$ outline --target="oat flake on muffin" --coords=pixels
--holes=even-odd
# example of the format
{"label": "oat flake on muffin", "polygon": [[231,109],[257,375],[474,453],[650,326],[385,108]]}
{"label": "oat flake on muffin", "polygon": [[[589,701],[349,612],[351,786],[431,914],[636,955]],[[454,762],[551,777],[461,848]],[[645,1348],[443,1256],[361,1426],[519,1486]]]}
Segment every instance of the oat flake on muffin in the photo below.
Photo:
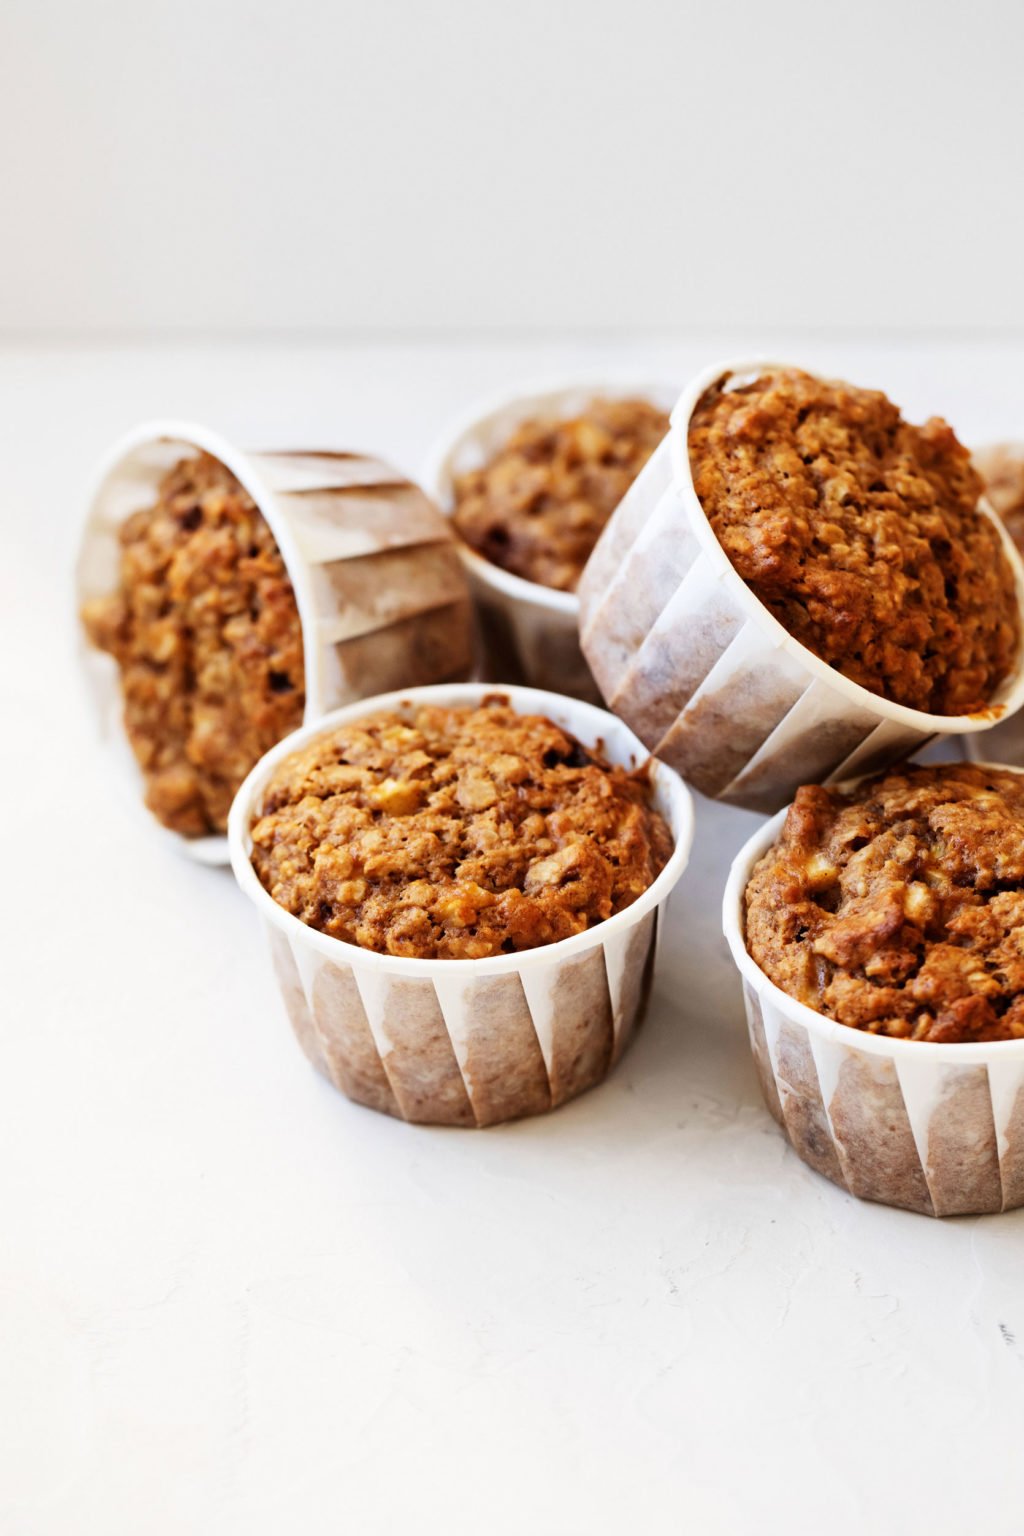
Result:
{"label": "oat flake on muffin", "polygon": [[544,716],[519,715],[498,695],[477,708],[421,705],[408,717],[385,711],[330,730],[285,760],[271,777],[252,828],[252,864],[272,899],[312,928],[364,948],[405,957],[474,959],[535,948],[580,933],[627,907],[653,883],[672,851],[671,833],[650,805],[647,775],[607,764],[596,747],[589,749]]}
{"label": "oat flake on muffin", "polygon": [[712,387],[698,404],[689,427],[689,452],[695,490],[724,551],[755,594],[794,637],[847,677],[886,699],[923,711],[956,716],[981,710],[1014,666],[1021,637],[1015,579],[995,525],[976,508],[983,484],[948,424],[935,418],[920,428],[907,423],[883,393],[823,380],[796,369],[776,369],[735,388]]}
{"label": "oat flake on muffin", "polygon": [[953,1043],[1024,1038],[1024,774],[963,764],[908,768],[872,778],[848,793],[811,785],[798,791],[777,843],[757,862],[745,895],[746,941],[751,957],[780,989],[823,1014],[855,1029],[918,1040]]}
{"label": "oat flake on muffin", "polygon": [[91,643],[114,656],[120,670],[126,732],[144,778],[146,806],[165,826],[189,838],[224,831],[232,799],[243,778],[263,753],[302,722],[305,698],[302,632],[292,585],[270,529],[248,494],[223,464],[207,454],[182,459],[163,477],[155,504],[130,516],[119,530],[121,557],[117,590],[86,605],[81,616]]}

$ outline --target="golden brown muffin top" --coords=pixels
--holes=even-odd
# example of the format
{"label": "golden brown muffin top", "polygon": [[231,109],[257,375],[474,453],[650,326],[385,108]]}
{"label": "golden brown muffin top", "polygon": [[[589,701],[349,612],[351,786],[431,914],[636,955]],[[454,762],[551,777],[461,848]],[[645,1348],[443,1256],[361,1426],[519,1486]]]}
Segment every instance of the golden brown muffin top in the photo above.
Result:
{"label": "golden brown muffin top", "polygon": [[612,400],[597,398],[577,417],[531,419],[518,426],[505,445],[482,467],[456,476],[454,522],[465,541],[492,563],[534,582],[564,591],[575,591],[584,566],[611,514],[670,427],[667,415],[643,399]]}
{"label": "golden brown muffin top", "polygon": [[584,931],[627,907],[652,883],[670,856],[672,841],[667,825],[650,806],[648,776],[613,765],[542,715],[519,715],[499,695],[477,707],[420,706],[409,716],[384,711],[326,732],[284,761],[271,778],[252,828],[254,870],[272,898],[304,923],[343,941],[390,955],[425,958],[481,958],[550,944]]}
{"label": "golden brown muffin top", "polygon": [[870,779],[849,794],[816,785],[799,789],[778,841],[759,861],[749,880],[745,900],[747,946],[753,959],[784,992],[833,1019],[866,1032],[948,1043],[1024,1038],[1024,774],[959,764],[908,768]]}
{"label": "golden brown muffin top", "polygon": [[119,529],[121,552],[118,583],[114,593],[85,605],[82,618],[91,642],[114,657],[120,669],[126,731],[144,778],[146,804],[164,825],[189,838],[224,831],[231,802],[243,778],[263,753],[302,722],[305,698],[302,631],[292,585],[271,532],[249,495],[221,462],[204,454],[183,459],[163,477],[155,504],[130,516]]}
{"label": "golden brown muffin top", "polygon": [[885,698],[924,711],[956,716],[981,710],[1015,666],[1020,638],[1020,615],[1013,574],[994,523],[977,510],[982,481],[949,425],[936,418],[919,427],[908,424],[884,394],[782,368],[733,389],[715,386],[699,401],[689,427],[689,450],[695,491],[723,548],[745,583],[794,637],[847,677]]}

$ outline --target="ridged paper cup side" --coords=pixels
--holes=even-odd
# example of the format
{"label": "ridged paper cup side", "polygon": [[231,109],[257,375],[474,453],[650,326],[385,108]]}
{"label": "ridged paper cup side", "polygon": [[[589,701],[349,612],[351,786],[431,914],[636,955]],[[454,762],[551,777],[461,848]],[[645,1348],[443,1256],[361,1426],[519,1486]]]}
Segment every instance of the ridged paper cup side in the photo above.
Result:
{"label": "ridged paper cup side", "polygon": [[744,894],[755,864],[777,839],[788,811],[783,810],[754,834],[733,861],[723,903],[723,929],[742,981],[751,1048],[765,1103],[802,1161],[857,1197],[934,1216],[993,1213],[1024,1206],[1024,1040],[945,1045],[869,1034],[831,1020],[793,999],[770,980],[750,956],[745,943]]}
{"label": "ridged paper cup side", "polygon": [[[630,907],[588,931],[546,947],[479,960],[406,959],[364,950],[309,928],[273,901],[251,867],[251,827],[268,781],[282,760],[324,732],[382,709],[410,713],[419,705],[475,706],[494,691],[494,685],[468,684],[402,691],[344,708],[288,737],[262,759],[239,790],[228,821],[232,863],[238,883],[260,912],[287,1012],[300,1044],[313,1064],[351,1100],[412,1122],[477,1127],[548,1111],[601,1082],[625,1049],[643,1016],[653,972],[657,931],[667,897],[686,867],[693,830],[692,799],[678,776],[662,764],[652,764],[652,800],[671,828],[675,845],[670,860],[651,887]],[[644,747],[621,722],[587,703],[524,687],[501,688],[516,712],[544,714],[591,746],[599,743],[610,761],[631,768],[648,759]]]}
{"label": "ridged paper cup side", "polygon": [[[1024,654],[985,710],[969,716],[935,715],[890,702],[844,677],[787,632],[735,571],[707,520],[692,483],[687,442],[691,414],[708,388],[726,378],[744,379],[784,364],[759,360],[717,365],[696,377],[672,411],[672,428],[610,520],[584,572],[579,591],[581,646],[608,707],[627,721],[648,747],[706,795],[767,813],[786,803],[802,782],[832,782],[882,768],[909,755],[938,734],[962,734],[988,728],[1024,705]],[[1024,626],[1024,564],[999,520],[984,501],[979,509],[996,524],[1013,571]]]}
{"label": "ridged paper cup side", "polygon": [[[473,662],[471,599],[450,527],[420,488],[372,456],[335,451],[243,452],[209,429],[190,423],[163,421],[143,424],[115,445],[100,467],[87,507],[76,571],[78,607],[115,589],[118,575],[120,526],[129,515],[153,503],[161,477],[180,459],[204,451],[222,462],[248,491],[273,533],[294,589],[303,635],[307,724],[334,707],[389,689],[467,677]],[[121,782],[135,805],[143,805],[143,782],[123,729],[119,671],[112,658],[93,649],[81,636],[82,655],[103,735],[111,743]],[[146,812],[146,822],[182,851],[205,863],[228,863],[227,837],[187,838],[167,829]]]}
{"label": "ridged paper cup side", "polygon": [[[600,704],[600,693],[579,647],[579,597],[522,578],[484,559],[454,531],[478,609],[487,675],[502,681],[521,682]],[[641,398],[667,411],[675,401],[678,392],[663,385],[621,380],[614,382],[590,380],[526,388],[475,405],[443,434],[431,451],[423,477],[425,488],[449,518],[454,512],[454,481],[457,475],[482,466],[500,450],[521,424],[535,417],[568,417],[581,413],[597,398],[616,399]]]}

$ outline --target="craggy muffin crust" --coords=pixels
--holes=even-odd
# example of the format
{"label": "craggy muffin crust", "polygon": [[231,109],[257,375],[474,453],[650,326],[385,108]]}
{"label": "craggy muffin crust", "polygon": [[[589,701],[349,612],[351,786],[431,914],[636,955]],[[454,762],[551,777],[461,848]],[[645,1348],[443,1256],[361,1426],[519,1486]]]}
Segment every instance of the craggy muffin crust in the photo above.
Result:
{"label": "craggy muffin crust", "polygon": [[992,505],[1004,522],[1018,549],[1024,554],[1024,444],[1000,444],[974,452],[973,463],[984,481],[986,493]]}
{"label": "craggy muffin crust", "polygon": [[936,418],[919,428],[906,422],[885,395],[787,369],[769,372],[735,389],[711,388],[697,405],[688,434],[694,486],[713,529],[739,575],[791,634],[837,670],[878,695],[916,709],[950,715],[980,711],[1014,667],[1021,633],[1013,573],[993,523],[976,509],[983,483],[948,424]]}
{"label": "craggy muffin crust", "polygon": [[129,517],[120,529],[121,555],[118,589],[84,607],[83,620],[91,642],[114,657],[120,667],[126,731],[144,777],[146,804],[164,825],[189,838],[224,830],[235,790],[261,755],[302,721],[305,701],[302,632],[292,586],[270,530],[247,493],[221,462],[204,454],[182,460],[162,479],[156,504]]}
{"label": "craggy muffin crust", "polygon": [[669,428],[668,415],[643,399],[612,400],[597,398],[580,415],[566,419],[535,419],[522,423],[499,452],[484,467],[456,476],[454,521],[463,539],[489,561],[528,580],[572,592],[607,520]]}
{"label": "craggy muffin crust", "polygon": [[252,828],[254,870],[272,898],[310,927],[365,948],[403,957],[472,959],[533,948],[571,937],[629,906],[655,879],[670,855],[673,840],[663,819],[650,807],[647,774],[612,766],[545,717],[519,715],[498,695],[477,708],[420,706],[409,719],[384,711],[327,732],[278,766]]}
{"label": "craggy muffin crust", "polygon": [[910,768],[873,778],[846,795],[822,786],[802,787],[789,811],[778,843],[759,860],[748,884],[745,898],[747,947],[757,964],[783,991],[829,1017],[867,1032],[947,1043],[1024,1038],[1024,775],[962,764]]}

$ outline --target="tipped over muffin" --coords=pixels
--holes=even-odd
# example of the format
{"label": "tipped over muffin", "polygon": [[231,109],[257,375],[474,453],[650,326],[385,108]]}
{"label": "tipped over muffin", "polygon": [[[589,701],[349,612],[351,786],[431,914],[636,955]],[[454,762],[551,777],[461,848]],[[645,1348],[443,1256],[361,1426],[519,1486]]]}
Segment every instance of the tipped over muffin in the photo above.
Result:
{"label": "tipped over muffin", "polygon": [[234,792],[260,755],[303,721],[305,690],[302,629],[292,585],[271,531],[249,494],[218,459],[202,453],[182,459],[162,477],[155,503],[131,515],[119,528],[120,564],[115,590],[86,604],[82,616],[90,642],[113,657],[119,667],[126,733],[144,778],[146,806],[168,828],[191,839],[224,830]]}
{"label": "tipped over muffin", "polygon": [[842,674],[885,699],[933,714],[965,715],[982,709],[1014,668],[1020,643],[1020,621],[1014,574],[994,523],[977,509],[983,486],[968,453],[945,422],[936,418],[918,427],[907,422],[885,394],[779,367],[737,386],[722,380],[703,395],[689,422],[689,453],[695,491],[721,545],[740,576],[789,633]]}

